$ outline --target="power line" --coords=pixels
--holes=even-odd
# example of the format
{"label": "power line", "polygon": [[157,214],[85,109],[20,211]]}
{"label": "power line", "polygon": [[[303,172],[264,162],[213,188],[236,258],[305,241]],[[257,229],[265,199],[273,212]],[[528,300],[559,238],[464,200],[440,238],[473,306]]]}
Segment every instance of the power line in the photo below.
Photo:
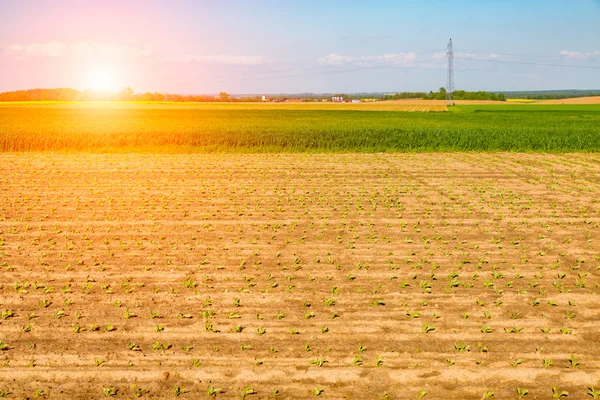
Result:
{"label": "power line", "polygon": [[474,53],[487,54],[493,54],[507,56],[527,57],[534,58],[556,59],[556,56],[530,55],[525,54],[507,53],[503,53],[484,51],[467,50],[463,49],[458,49],[455,51],[462,52]]}
{"label": "power line", "polygon": [[496,60],[468,57],[463,57],[455,56],[454,58],[458,59],[474,61],[480,61],[496,63],[522,64],[527,65],[545,66],[554,67],[574,68],[589,69],[600,69],[600,66],[590,66],[574,65],[560,64],[544,63],[540,63],[521,61]]}

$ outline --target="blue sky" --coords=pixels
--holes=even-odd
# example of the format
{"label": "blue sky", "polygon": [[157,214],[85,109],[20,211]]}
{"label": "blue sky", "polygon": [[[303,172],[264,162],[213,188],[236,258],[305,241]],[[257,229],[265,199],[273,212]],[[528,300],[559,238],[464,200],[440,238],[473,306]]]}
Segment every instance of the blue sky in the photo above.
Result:
{"label": "blue sky", "polygon": [[[129,85],[137,92],[156,91],[175,93],[213,93],[223,90],[233,93],[362,92],[428,91],[445,85],[445,48],[449,37],[453,39],[456,54],[455,79],[457,88],[471,90],[600,89],[600,0],[444,1],[226,1],[150,1],[0,0],[0,91],[42,87],[106,88],[113,90]],[[568,65],[572,68],[526,64]]]}

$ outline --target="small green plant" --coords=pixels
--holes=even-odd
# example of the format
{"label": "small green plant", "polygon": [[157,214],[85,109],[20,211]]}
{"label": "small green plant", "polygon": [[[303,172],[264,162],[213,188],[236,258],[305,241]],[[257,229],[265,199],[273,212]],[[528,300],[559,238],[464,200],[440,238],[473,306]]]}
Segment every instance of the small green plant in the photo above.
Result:
{"label": "small green plant", "polygon": [[524,398],[528,393],[528,389],[518,388],[516,390],[517,394],[517,398],[520,400]]}
{"label": "small green plant", "polygon": [[328,361],[324,358],[319,358],[315,359],[311,359],[309,362],[311,365],[319,367],[321,367]]}
{"label": "small green plant", "polygon": [[566,397],[570,394],[566,391],[559,391],[556,386],[553,386],[552,389],[552,398],[555,399],[559,399],[563,397]]}
{"label": "small green plant", "polygon": [[248,386],[244,387],[241,394],[241,398],[244,399],[249,395],[256,394],[256,392],[252,387]]}
{"label": "small green plant", "polygon": [[132,384],[131,387],[132,393],[134,398],[138,398],[142,397],[145,393],[148,393],[148,390],[138,387],[134,384]]}
{"label": "small green plant", "polygon": [[524,362],[524,360],[523,359],[520,359],[516,360],[510,363],[511,366],[515,368]]}
{"label": "small green plant", "polygon": [[321,395],[324,391],[324,389],[319,387],[316,387],[311,393],[313,397],[317,397]]}
{"label": "small green plant", "polygon": [[422,330],[424,333],[428,333],[434,331],[435,329],[435,327],[426,323],[425,323],[422,328]]}
{"label": "small green plant", "polygon": [[128,343],[128,350],[133,351],[141,351],[141,350],[140,346],[133,342],[129,342],[131,343]]}
{"label": "small green plant", "polygon": [[188,392],[188,390],[179,386],[180,385],[175,384],[173,388],[173,393],[175,397],[179,397],[179,396]]}
{"label": "small green plant", "polygon": [[14,316],[15,315],[13,311],[11,310],[3,310],[0,315],[3,320],[5,320]]}
{"label": "small green plant", "polygon": [[108,388],[103,388],[103,392],[105,397],[112,397],[117,395],[117,390],[113,387],[106,387]]}
{"label": "small green plant", "polygon": [[581,366],[581,363],[577,360],[575,359],[573,354],[571,354],[569,360],[569,367],[572,368],[577,368]]}
{"label": "small green plant", "polygon": [[589,385],[587,394],[594,399],[596,399],[600,398],[600,390],[597,390],[593,387],[595,386],[590,386]]}
{"label": "small green plant", "polygon": [[222,389],[220,388],[216,388],[212,386],[208,386],[207,391],[207,395],[210,397],[215,397],[217,394],[222,392]]}

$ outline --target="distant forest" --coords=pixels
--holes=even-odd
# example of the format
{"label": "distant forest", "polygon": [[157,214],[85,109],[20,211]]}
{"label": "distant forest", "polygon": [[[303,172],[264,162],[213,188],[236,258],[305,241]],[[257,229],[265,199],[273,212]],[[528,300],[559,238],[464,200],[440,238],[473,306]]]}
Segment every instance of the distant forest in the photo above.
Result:
{"label": "distant forest", "polygon": [[546,91],[505,91],[504,93],[507,98],[528,99],[540,100],[551,99],[558,99],[582,97],[600,96],[600,90],[548,90]]}
{"label": "distant forest", "polygon": [[207,102],[230,101],[261,101],[260,97],[244,98],[235,98],[224,92],[216,96],[212,95],[192,95],[166,94],[156,92],[152,93],[134,93],[132,89],[127,87],[122,90],[118,93],[112,93],[90,90],[80,91],[69,88],[45,89],[34,89],[0,93],[0,101],[155,101],[160,102],[164,101],[177,102]]}
{"label": "distant forest", "polygon": [[[471,92],[466,91],[462,90],[455,90],[453,93],[453,98],[456,100],[483,100],[502,101],[506,101],[506,96],[502,93],[496,93],[483,91]],[[428,100],[444,100],[446,97],[446,88],[441,87],[438,92],[431,91],[429,94],[424,96],[423,99]]]}

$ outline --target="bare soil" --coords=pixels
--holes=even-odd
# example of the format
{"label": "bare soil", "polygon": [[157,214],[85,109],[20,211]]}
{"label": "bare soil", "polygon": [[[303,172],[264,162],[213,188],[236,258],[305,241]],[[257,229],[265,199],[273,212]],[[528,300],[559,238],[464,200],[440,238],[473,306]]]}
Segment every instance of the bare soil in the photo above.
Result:
{"label": "bare soil", "polygon": [[412,399],[425,392],[424,399],[481,399],[488,390],[498,399],[517,399],[517,388],[529,390],[526,399],[550,399],[555,390],[569,392],[569,399],[587,398],[588,386],[600,384],[600,305],[597,294],[600,283],[600,156],[595,154],[542,155],[526,154],[226,155],[110,155],[29,153],[0,155],[0,339],[7,347],[0,351],[0,390],[10,398],[89,399],[114,398],[174,398],[178,392],[182,398],[207,398],[209,387],[222,389],[216,398],[241,398],[245,387],[248,399],[264,399],[278,392],[279,398],[374,399]]}
{"label": "bare soil", "polygon": [[538,103],[540,104],[600,104],[600,96],[589,96],[591,97],[571,98],[565,99],[549,100],[545,100]]}

